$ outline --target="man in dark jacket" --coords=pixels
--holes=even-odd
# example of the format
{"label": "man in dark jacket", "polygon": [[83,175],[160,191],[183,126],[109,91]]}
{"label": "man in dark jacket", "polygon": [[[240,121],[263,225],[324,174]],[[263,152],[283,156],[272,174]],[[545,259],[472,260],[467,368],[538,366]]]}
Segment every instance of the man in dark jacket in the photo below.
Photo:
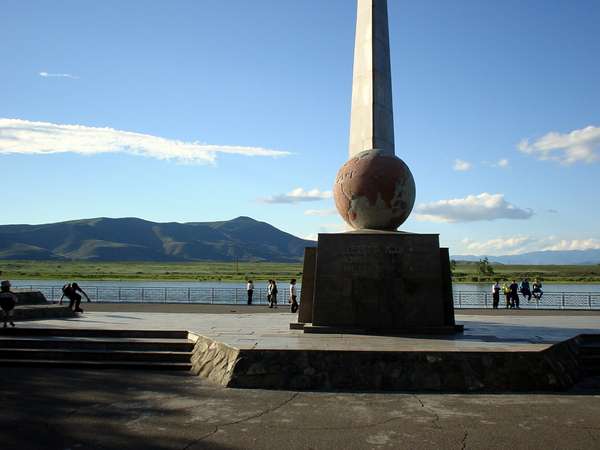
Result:
{"label": "man in dark jacket", "polygon": [[509,286],[511,293],[511,303],[515,308],[520,309],[519,303],[520,301],[518,291],[519,287],[515,280],[513,280],[511,285]]}

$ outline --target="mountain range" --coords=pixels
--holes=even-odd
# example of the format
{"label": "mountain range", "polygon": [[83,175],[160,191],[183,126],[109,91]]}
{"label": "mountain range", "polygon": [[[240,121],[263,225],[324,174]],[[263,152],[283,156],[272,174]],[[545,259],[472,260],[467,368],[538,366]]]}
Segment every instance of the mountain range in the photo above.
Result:
{"label": "mountain range", "polygon": [[[0,259],[43,260],[137,261],[231,261],[235,259],[242,261],[256,261],[293,262],[302,260],[304,247],[317,245],[314,241],[304,240],[282,231],[267,223],[258,221],[248,217],[239,217],[228,221],[179,223],[158,223],[136,218],[96,218],[37,225],[0,225]],[[600,264],[600,249],[566,251],[539,251],[515,255],[487,256],[491,263],[525,265],[539,265],[560,264],[571,265]],[[485,255],[452,255],[452,259],[459,261],[477,261]]]}
{"label": "mountain range", "polygon": [[[520,265],[583,265],[600,264],[600,249],[590,249],[588,250],[554,251],[539,251],[526,253],[515,255],[493,256],[487,256],[488,260],[493,263]],[[454,255],[450,257],[457,261],[478,261],[486,256],[484,255],[477,256],[475,255]]]}
{"label": "mountain range", "polygon": [[315,246],[314,242],[301,239],[278,229],[267,223],[258,221],[248,217],[239,217],[229,221],[182,223],[157,223],[135,218],[98,218],[37,225],[0,225],[0,259],[47,260],[143,261],[229,261],[236,259],[243,261],[277,261],[284,262],[301,261],[305,246]]}

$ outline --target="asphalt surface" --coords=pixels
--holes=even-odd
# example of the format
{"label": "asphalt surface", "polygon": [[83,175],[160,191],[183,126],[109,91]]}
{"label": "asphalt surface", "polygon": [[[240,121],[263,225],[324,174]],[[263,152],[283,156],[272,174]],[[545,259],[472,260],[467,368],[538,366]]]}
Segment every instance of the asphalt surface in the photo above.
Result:
{"label": "asphalt surface", "polygon": [[582,449],[598,449],[600,445],[600,390],[578,388],[567,393],[549,394],[542,393],[481,395],[458,394],[301,392],[226,389],[189,374],[127,371],[91,371],[3,368],[0,389],[0,449],[11,449],[100,449],[170,449],[177,450],[212,449]]}

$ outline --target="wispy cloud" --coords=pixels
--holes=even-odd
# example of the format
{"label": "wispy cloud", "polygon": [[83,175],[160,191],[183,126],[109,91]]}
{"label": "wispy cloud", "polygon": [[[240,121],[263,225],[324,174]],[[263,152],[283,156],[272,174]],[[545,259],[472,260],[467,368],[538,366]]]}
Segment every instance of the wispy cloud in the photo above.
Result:
{"label": "wispy cloud", "polygon": [[80,77],[71,74],[65,73],[50,73],[43,71],[38,73],[40,77],[49,78],[64,78],[77,79]]}
{"label": "wispy cloud", "polygon": [[453,170],[458,171],[468,171],[472,169],[473,167],[472,163],[459,159],[455,159],[453,166]]}
{"label": "wispy cloud", "polygon": [[338,210],[334,209],[326,209],[322,210],[316,209],[310,209],[305,211],[304,210],[304,215],[309,216],[315,216],[322,217],[336,215]]}
{"label": "wispy cloud", "polygon": [[316,201],[332,198],[332,191],[321,191],[317,188],[307,191],[300,187],[299,187],[286,194],[280,194],[260,200],[265,203],[278,204],[287,204],[305,202]]}
{"label": "wispy cloud", "polygon": [[461,252],[479,255],[514,255],[536,251],[559,251],[582,250],[600,249],[600,239],[596,238],[576,239],[562,239],[555,236],[549,236],[540,238],[532,236],[522,235],[516,236],[506,236],[480,241],[466,238],[461,241],[462,247]]}
{"label": "wispy cloud", "polygon": [[515,236],[513,237],[503,237],[482,241],[477,241],[466,238],[461,241],[467,252],[477,254],[516,254],[521,252],[524,245],[534,241],[530,236]]}
{"label": "wispy cloud", "polygon": [[121,152],[164,160],[172,160],[184,163],[214,163],[219,153],[252,156],[276,157],[289,155],[289,152],[252,147],[213,145],[169,139],[152,135],[106,128],[38,122],[16,119],[0,119],[0,154],[39,154],[72,153],[87,155]]}
{"label": "wispy cloud", "polygon": [[462,198],[444,200],[418,205],[416,209],[416,219],[422,221],[445,222],[457,222],[488,221],[500,219],[529,219],[533,214],[533,210],[520,208],[506,201],[503,194],[496,194],[482,193],[478,195],[472,195]]}
{"label": "wispy cloud", "polygon": [[549,244],[542,248],[542,250],[553,250],[557,251],[572,250],[581,250],[600,249],[600,239],[591,238],[589,239],[563,239],[551,244]]}
{"label": "wispy cloud", "polygon": [[531,142],[527,139],[522,140],[518,145],[519,150],[524,153],[536,157],[541,160],[549,160],[556,161],[562,164],[568,165],[580,162],[589,163],[596,162],[599,158],[598,152],[600,149],[600,127],[589,126],[584,128],[576,130],[563,134],[556,132],[551,132]]}
{"label": "wispy cloud", "polygon": [[501,168],[508,168],[509,166],[509,160],[507,159],[500,159],[496,164],[495,162],[495,166]]}

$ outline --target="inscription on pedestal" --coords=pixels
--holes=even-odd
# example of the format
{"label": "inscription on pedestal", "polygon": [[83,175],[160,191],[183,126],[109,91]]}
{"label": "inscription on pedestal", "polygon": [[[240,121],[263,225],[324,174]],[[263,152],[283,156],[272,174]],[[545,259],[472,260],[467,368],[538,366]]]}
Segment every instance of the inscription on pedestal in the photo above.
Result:
{"label": "inscription on pedestal", "polygon": [[444,322],[443,287],[441,272],[438,235],[425,235],[396,233],[370,234],[351,233],[347,234],[319,234],[313,314],[313,324],[321,326],[356,327],[375,330],[400,330],[409,328],[442,326]]}

